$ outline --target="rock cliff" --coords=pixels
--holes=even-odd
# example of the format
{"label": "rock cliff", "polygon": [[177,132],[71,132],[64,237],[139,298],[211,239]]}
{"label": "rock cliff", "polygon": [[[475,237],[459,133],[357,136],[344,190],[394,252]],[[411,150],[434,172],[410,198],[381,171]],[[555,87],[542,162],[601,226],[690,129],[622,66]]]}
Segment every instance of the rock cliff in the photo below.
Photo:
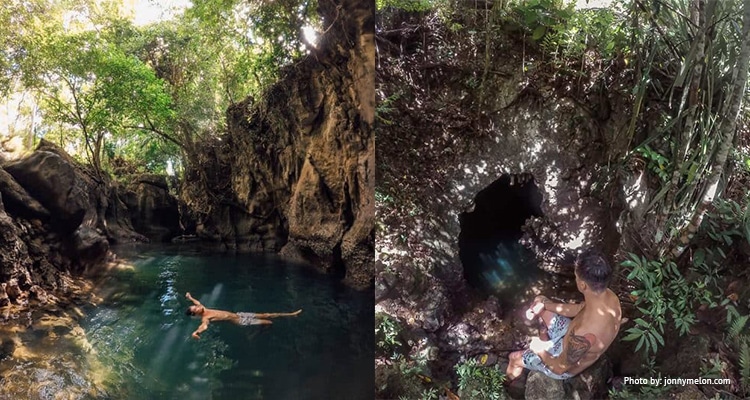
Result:
{"label": "rock cliff", "polygon": [[283,71],[281,80],[256,101],[250,97],[227,110],[228,132],[216,142],[205,144],[198,163],[188,167],[181,197],[198,215],[197,233],[204,238],[220,243],[227,249],[277,251],[287,256],[308,260],[328,271],[342,274],[346,281],[358,287],[368,287],[372,284],[374,245],[374,136],[372,130],[374,115],[374,38],[373,3],[350,0],[337,3],[321,2],[319,11],[327,30],[309,56]]}
{"label": "rock cliff", "polygon": [[[23,308],[32,300],[43,304],[53,299],[56,294],[65,294],[77,284],[73,277],[98,273],[105,263],[111,243],[148,241],[148,238],[136,232],[131,221],[131,213],[142,213],[150,208],[143,207],[130,211],[118,194],[125,191],[105,176],[99,177],[77,162],[56,145],[42,140],[34,152],[21,159],[4,163],[0,172],[0,305],[12,304]],[[149,193],[141,191],[141,198],[152,199]],[[159,214],[168,215],[165,210],[158,209]],[[178,210],[174,203],[174,213]]]}

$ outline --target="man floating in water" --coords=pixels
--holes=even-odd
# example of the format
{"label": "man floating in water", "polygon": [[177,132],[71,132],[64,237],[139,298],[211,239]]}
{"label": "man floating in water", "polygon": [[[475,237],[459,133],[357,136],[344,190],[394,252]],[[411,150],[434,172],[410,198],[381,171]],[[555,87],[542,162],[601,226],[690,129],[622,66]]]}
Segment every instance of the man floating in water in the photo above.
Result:
{"label": "man floating in water", "polygon": [[577,375],[595,362],[606,350],[617,336],[621,323],[621,307],[617,295],[607,287],[612,275],[612,269],[602,255],[591,250],[582,254],[576,262],[575,273],[577,288],[584,296],[584,302],[579,304],[570,304],[554,303],[544,296],[537,296],[525,316],[531,321],[539,317],[541,326],[540,337],[533,337],[528,350],[514,352],[509,355],[509,363],[506,372],[509,382],[522,375],[523,368],[539,371],[554,379],[566,379]]}
{"label": "man floating in water", "polygon": [[185,297],[194,303],[188,308],[186,314],[192,316],[199,316],[203,319],[201,324],[191,336],[196,339],[200,339],[199,335],[207,329],[210,321],[230,321],[240,325],[248,325],[271,324],[273,322],[265,318],[272,318],[286,316],[296,316],[301,313],[301,309],[291,313],[251,313],[243,312],[235,313],[227,311],[211,309],[205,307],[188,292]]}

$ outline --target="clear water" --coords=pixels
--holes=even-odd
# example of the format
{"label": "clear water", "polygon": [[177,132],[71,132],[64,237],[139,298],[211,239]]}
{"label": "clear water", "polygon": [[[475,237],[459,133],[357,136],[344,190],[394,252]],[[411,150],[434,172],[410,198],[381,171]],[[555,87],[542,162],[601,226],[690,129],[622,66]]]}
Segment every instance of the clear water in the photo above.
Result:
{"label": "clear water", "polygon": [[462,247],[463,262],[466,279],[475,287],[487,295],[492,295],[505,302],[513,302],[519,293],[523,292],[534,282],[538,281],[543,274],[538,267],[534,254],[516,241],[490,238],[484,241],[474,241]]}
{"label": "clear water", "polygon": [[[374,325],[372,293],[355,291],[308,267],[288,262],[272,256],[204,254],[166,249],[155,250],[117,249],[118,258],[130,260],[134,268],[117,272],[100,287],[106,299],[103,304],[89,311],[82,324],[93,352],[105,367],[104,385],[109,396],[116,398],[145,399],[367,399],[374,393]],[[184,315],[189,303],[184,296],[188,291],[207,307],[238,312],[289,312],[302,308],[300,316],[275,318],[270,326],[240,326],[227,322],[213,322],[197,341],[189,336],[200,323],[199,319]]]}

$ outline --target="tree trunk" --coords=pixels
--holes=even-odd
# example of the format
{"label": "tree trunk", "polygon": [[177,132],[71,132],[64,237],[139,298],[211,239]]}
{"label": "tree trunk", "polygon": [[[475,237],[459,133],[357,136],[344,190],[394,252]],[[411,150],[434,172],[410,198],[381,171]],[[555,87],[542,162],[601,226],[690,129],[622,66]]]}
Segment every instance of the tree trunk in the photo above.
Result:
{"label": "tree trunk", "polygon": [[98,177],[101,177],[102,165],[102,151],[104,135],[102,132],[96,132],[96,138],[94,143],[93,152],[93,165],[96,173]]}
{"label": "tree trunk", "polygon": [[707,209],[712,203],[716,195],[718,187],[729,152],[732,146],[739,116],[740,107],[745,93],[745,89],[748,77],[748,67],[750,63],[750,0],[743,0],[743,27],[740,46],[740,52],[735,69],[737,73],[732,86],[729,105],[725,110],[719,130],[721,138],[711,166],[711,172],[707,180],[706,188],[703,194],[701,201],[686,226],[679,231],[678,242],[671,245],[671,255],[676,258],[680,256],[699,227]]}

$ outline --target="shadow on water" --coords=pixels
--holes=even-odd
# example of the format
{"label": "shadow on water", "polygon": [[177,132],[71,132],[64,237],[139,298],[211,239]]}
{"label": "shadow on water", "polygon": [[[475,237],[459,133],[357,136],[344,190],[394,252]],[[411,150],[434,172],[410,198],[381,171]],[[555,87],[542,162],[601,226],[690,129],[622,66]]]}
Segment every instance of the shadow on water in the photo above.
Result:
{"label": "shadow on water", "polygon": [[464,277],[470,285],[484,294],[497,296],[504,303],[513,302],[513,298],[520,292],[524,291],[529,284],[544,273],[537,268],[537,263],[533,253],[518,243],[523,234],[522,228],[528,218],[542,216],[541,206],[542,196],[536,184],[530,175],[513,176],[505,174],[477,194],[472,212],[463,212],[460,216],[461,231],[459,237],[459,254],[464,270]]}

